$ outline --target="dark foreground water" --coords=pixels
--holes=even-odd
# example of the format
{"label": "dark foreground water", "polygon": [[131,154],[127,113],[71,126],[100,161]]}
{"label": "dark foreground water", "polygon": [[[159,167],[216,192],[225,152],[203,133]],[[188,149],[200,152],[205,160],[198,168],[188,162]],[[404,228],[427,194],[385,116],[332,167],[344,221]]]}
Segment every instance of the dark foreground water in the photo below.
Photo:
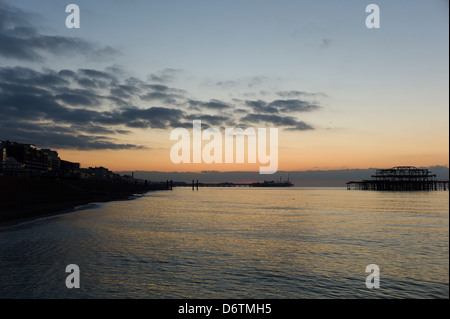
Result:
{"label": "dark foreground water", "polygon": [[[154,192],[132,201],[110,202],[72,213],[0,229],[0,298],[381,298],[449,298],[449,192],[396,192],[349,191],[339,188],[283,188],[279,189],[229,188],[202,188],[197,193],[188,188],[177,188],[172,191]],[[380,271],[380,289],[366,288],[366,267],[370,264],[378,264]],[[80,267],[80,289],[66,288],[66,267],[71,263]]]}

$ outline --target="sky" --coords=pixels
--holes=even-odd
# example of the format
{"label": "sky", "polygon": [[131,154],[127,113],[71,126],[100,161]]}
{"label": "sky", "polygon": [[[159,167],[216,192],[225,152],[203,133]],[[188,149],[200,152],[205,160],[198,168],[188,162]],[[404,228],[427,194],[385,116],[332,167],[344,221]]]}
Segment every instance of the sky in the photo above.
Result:
{"label": "sky", "polygon": [[[449,38],[448,1],[298,1],[277,0],[179,1],[112,0],[108,1],[0,0],[0,139],[34,144],[38,147],[56,149],[63,159],[81,163],[82,167],[103,166],[115,171],[145,170],[150,171],[257,171],[260,165],[246,163],[176,164],[171,161],[170,151],[176,141],[169,140],[172,129],[180,128],[192,129],[192,120],[202,120],[202,128],[216,128],[223,133],[225,128],[278,128],[278,169],[285,171],[384,168],[401,165],[424,166],[449,166]],[[80,29],[67,28],[65,7],[72,2],[80,7]],[[380,28],[366,28],[366,5],[376,3],[380,9]]]}

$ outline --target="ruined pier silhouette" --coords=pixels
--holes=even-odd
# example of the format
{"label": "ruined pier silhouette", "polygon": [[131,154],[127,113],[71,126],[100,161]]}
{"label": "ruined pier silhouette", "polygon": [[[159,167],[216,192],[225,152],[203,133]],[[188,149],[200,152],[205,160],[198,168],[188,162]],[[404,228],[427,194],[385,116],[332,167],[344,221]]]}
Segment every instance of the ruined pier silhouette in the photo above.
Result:
{"label": "ruined pier silhouette", "polygon": [[376,174],[371,176],[373,179],[358,181],[350,181],[346,183],[348,189],[387,191],[425,191],[448,190],[449,185],[449,181],[442,180],[438,180],[435,174],[433,174],[427,169],[423,169],[410,166],[398,166],[390,169],[377,169]]}

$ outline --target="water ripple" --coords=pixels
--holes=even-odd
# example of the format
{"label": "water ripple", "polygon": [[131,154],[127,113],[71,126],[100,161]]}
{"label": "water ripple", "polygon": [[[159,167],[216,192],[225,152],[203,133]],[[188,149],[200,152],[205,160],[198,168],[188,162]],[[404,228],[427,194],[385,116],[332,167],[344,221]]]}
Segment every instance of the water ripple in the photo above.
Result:
{"label": "water ripple", "polygon": [[[196,193],[183,188],[169,192],[150,193],[134,200],[107,203],[80,208],[77,212],[28,222],[1,230],[0,261],[0,295],[6,298],[449,298],[448,192],[397,194],[313,188],[284,190],[230,189],[210,189]],[[80,266],[82,290],[65,289],[65,266],[72,262]],[[365,284],[366,275],[365,267],[375,262],[380,268],[380,289],[368,289]]]}

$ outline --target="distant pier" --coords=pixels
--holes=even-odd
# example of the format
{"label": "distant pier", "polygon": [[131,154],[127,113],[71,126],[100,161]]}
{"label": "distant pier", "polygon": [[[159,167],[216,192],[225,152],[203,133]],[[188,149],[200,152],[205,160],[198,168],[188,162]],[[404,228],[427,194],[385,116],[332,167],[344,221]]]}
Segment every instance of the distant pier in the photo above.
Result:
{"label": "distant pier", "polygon": [[372,180],[350,181],[346,183],[348,191],[352,189],[361,190],[394,191],[427,191],[448,190],[449,186],[449,181],[441,180],[436,180],[436,175],[431,173],[428,169],[421,169],[411,166],[398,166],[390,169],[378,169],[375,175],[372,175]]}
{"label": "distant pier", "polygon": [[192,190],[197,190],[198,192],[199,187],[292,187],[295,185],[289,181],[266,181],[262,182],[244,183],[234,183],[230,182],[214,183],[204,183],[197,181],[192,180],[191,184],[186,183],[182,184],[179,183],[175,186],[181,186],[192,187]]}

